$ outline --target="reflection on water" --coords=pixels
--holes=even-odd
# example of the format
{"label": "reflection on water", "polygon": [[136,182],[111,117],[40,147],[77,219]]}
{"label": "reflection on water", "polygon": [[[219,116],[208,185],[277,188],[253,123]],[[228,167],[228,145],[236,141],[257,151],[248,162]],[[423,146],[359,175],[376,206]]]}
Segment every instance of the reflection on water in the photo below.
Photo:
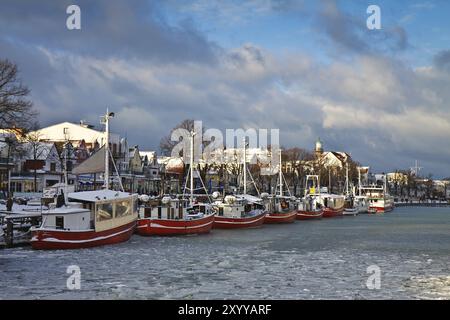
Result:
{"label": "reflection on water", "polygon": [[[377,216],[369,215],[312,221],[300,221],[290,225],[265,225],[261,228],[248,230],[214,230],[210,235],[166,238],[145,238],[134,235],[129,242],[117,245],[71,251],[33,251],[29,248],[4,249],[0,251],[0,298],[41,299],[267,299],[450,299],[450,273],[448,259],[450,255],[450,208],[398,208],[393,212]],[[81,290],[67,290],[66,281],[69,275],[65,271],[69,265],[78,265],[81,269]],[[366,286],[368,275],[365,270],[372,264],[381,268],[381,289],[369,290]]]}

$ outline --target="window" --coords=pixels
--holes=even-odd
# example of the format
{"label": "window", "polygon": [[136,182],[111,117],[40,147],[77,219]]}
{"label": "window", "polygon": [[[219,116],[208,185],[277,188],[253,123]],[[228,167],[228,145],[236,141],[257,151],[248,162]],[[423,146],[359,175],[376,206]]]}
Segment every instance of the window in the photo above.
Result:
{"label": "window", "polygon": [[64,229],[64,217],[60,216],[56,216],[55,219],[55,225],[57,229]]}
{"label": "window", "polygon": [[115,216],[117,217],[121,217],[132,214],[131,213],[131,204],[129,200],[125,201],[122,201],[116,202],[116,211]]}
{"label": "window", "polygon": [[102,221],[112,219],[113,215],[113,207],[112,203],[106,203],[102,204],[97,204],[96,219],[98,221]]}
{"label": "window", "polygon": [[223,207],[219,207],[219,216],[223,216],[224,214],[224,208]]}
{"label": "window", "polygon": [[133,212],[131,213],[137,213],[138,211],[138,203],[137,199],[134,199],[133,202]]}
{"label": "window", "polygon": [[56,170],[56,163],[52,162],[51,164],[50,162],[50,170],[51,172],[55,172]]}
{"label": "window", "polygon": [[72,161],[67,161],[67,171],[71,172],[73,168],[73,164]]}

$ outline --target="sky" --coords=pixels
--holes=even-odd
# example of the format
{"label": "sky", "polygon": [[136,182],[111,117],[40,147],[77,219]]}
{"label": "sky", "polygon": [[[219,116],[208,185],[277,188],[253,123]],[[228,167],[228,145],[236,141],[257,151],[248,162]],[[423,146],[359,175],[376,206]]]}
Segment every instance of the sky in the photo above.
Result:
{"label": "sky", "polygon": [[[130,145],[139,145],[140,150],[159,150],[159,140],[184,119],[203,120],[203,126],[222,130],[244,128],[279,129],[281,146],[311,149],[319,136],[326,150],[345,151],[363,165],[370,165],[373,172],[387,172],[410,168],[417,159],[424,175],[432,174],[434,178],[450,177],[450,1],[442,0],[378,1],[352,0],[271,0],[229,1],[225,0],[107,1],[17,1],[3,0],[0,5],[0,59],[6,58],[18,64],[22,81],[31,89],[31,99],[39,114],[38,121],[42,127],[64,121],[76,122],[84,120],[99,127],[100,116],[107,107],[117,115],[111,122],[111,130],[127,138]],[[66,8],[73,3],[81,8],[81,30],[68,30],[66,26]],[[367,6],[379,5],[381,12],[381,30],[369,30],[366,26]]]}

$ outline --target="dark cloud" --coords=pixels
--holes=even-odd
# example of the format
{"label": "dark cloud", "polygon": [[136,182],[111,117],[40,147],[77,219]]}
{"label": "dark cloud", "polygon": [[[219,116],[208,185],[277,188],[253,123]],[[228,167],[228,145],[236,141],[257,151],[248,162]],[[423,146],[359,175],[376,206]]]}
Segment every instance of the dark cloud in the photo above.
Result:
{"label": "dark cloud", "polygon": [[322,31],[335,46],[330,49],[334,50],[345,51],[360,54],[376,54],[404,50],[409,46],[407,33],[403,28],[397,25],[391,26],[384,26],[382,21],[382,26],[381,30],[369,30],[366,25],[366,19],[368,16],[362,14],[358,17],[345,12],[338,6],[338,2],[334,0],[321,0],[316,23],[318,30]]}
{"label": "dark cloud", "polygon": [[[0,11],[0,28],[5,36],[17,38],[26,43],[31,43],[69,52],[100,57],[109,57],[113,56],[125,58],[154,59],[163,62],[192,61],[206,63],[214,61],[216,52],[219,48],[197,31],[191,22],[184,20],[180,26],[170,26],[158,12],[158,2],[148,1],[135,1],[131,2],[122,0],[78,1],[62,1],[12,1],[2,2],[2,7]],[[67,30],[66,25],[66,8],[73,3],[81,7],[81,30]]]}
{"label": "dark cloud", "polygon": [[[195,22],[185,21],[174,26],[169,24],[161,13],[157,2],[127,2],[123,1],[77,2],[82,8],[82,32],[66,31],[65,26],[65,9],[69,2],[4,2],[0,16],[0,55],[18,63],[23,80],[32,90],[32,98],[39,112],[41,125],[48,125],[61,121],[77,121],[82,118],[95,125],[99,125],[99,116],[108,107],[118,114],[112,122],[112,130],[128,137],[130,145],[139,144],[142,149],[156,149],[161,137],[185,118],[203,120],[206,127],[224,130],[228,128],[279,128],[282,145],[312,148],[317,136],[321,136],[327,150],[349,151],[355,159],[380,171],[408,167],[416,157],[431,170],[447,176],[449,171],[442,159],[450,156],[450,150],[444,147],[436,155],[436,146],[446,146],[450,132],[449,75],[438,71],[449,66],[449,51],[444,51],[436,56],[433,67],[413,69],[388,54],[408,48],[407,33],[395,26],[373,33],[365,28],[365,20],[356,18],[344,12],[333,2],[323,3],[316,19],[321,22],[319,30],[330,40],[328,50],[345,54],[324,63],[315,56],[299,52],[276,55],[263,47],[249,43],[230,49],[220,48],[195,29]],[[274,2],[264,4],[264,13],[268,6],[277,11],[288,10],[290,1]],[[231,13],[237,13],[240,6],[233,6]],[[347,53],[351,53],[349,60],[342,59]]]}
{"label": "dark cloud", "polygon": [[433,61],[435,66],[440,70],[443,70],[450,71],[450,50],[444,50],[435,55],[435,56]]}

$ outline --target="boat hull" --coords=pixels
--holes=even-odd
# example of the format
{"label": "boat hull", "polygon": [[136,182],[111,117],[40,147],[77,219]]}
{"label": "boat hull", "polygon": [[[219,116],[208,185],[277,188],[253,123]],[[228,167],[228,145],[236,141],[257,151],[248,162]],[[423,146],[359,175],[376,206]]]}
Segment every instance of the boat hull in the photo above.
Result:
{"label": "boat hull", "polygon": [[261,226],[264,222],[266,216],[265,212],[258,215],[250,217],[240,218],[231,218],[220,216],[216,216],[213,224],[213,228],[226,229],[231,229],[252,228]]}
{"label": "boat hull", "polygon": [[374,214],[381,213],[389,212],[393,210],[394,209],[393,206],[385,206],[387,207],[381,206],[370,206],[370,209],[375,211]]}
{"label": "boat hull", "polygon": [[267,214],[264,220],[265,225],[266,224],[275,224],[288,223],[292,223],[295,221],[297,212],[295,211],[290,211],[292,212],[284,213],[271,213]]}
{"label": "boat hull", "polygon": [[358,213],[358,209],[348,209],[350,210],[344,209],[343,214],[345,216],[354,216],[358,215],[359,211]]}
{"label": "boat hull", "polygon": [[213,214],[202,218],[190,220],[159,219],[153,219],[147,218],[139,219],[138,224],[136,229],[136,233],[143,236],[170,236],[194,234],[202,234],[209,233],[213,225],[215,216]]}
{"label": "boat hull", "polygon": [[301,210],[297,211],[296,218],[298,220],[307,220],[322,219],[323,215],[323,210],[314,211],[310,211]]}
{"label": "boat hull", "polygon": [[39,229],[32,230],[32,235],[31,244],[33,249],[42,250],[73,249],[87,248],[124,242],[129,240],[135,229],[136,225],[136,220],[129,223],[112,229],[97,232],[96,230],[82,231],[67,231],[59,230]]}
{"label": "boat hull", "polygon": [[328,208],[324,208],[323,212],[323,216],[324,218],[337,217],[342,217],[343,215],[344,208],[343,207],[339,208],[330,208],[326,207]]}

